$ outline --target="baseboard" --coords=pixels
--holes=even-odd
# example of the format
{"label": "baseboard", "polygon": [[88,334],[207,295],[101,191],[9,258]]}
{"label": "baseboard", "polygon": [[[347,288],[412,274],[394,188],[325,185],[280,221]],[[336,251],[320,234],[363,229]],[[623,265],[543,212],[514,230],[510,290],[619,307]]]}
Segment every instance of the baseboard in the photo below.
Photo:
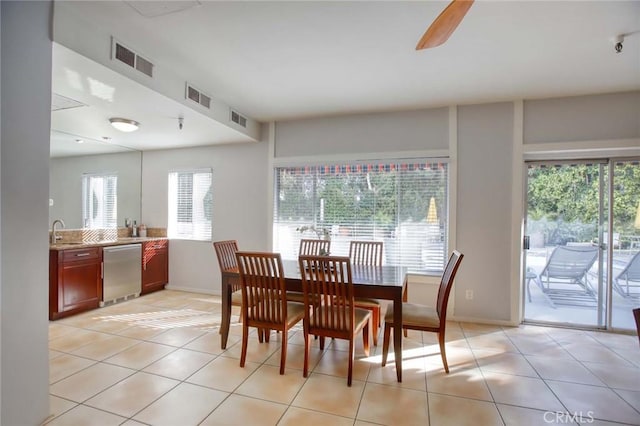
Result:
{"label": "baseboard", "polygon": [[165,289],[169,290],[189,292],[196,293],[212,295],[220,296],[221,292],[208,289],[204,289],[200,287],[194,287],[182,286],[169,284],[165,286]]}
{"label": "baseboard", "polygon": [[459,322],[462,322],[478,324],[494,325],[503,326],[516,327],[520,325],[520,323],[515,321],[503,320],[494,320],[483,318],[463,317],[452,315],[447,318],[447,320]]}

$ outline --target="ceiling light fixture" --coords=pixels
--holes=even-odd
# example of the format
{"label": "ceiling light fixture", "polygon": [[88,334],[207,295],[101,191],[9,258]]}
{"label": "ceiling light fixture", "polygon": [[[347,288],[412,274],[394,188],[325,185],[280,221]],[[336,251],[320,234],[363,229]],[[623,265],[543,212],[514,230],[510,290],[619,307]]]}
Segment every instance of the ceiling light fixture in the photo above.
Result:
{"label": "ceiling light fixture", "polygon": [[131,132],[135,131],[139,128],[140,124],[136,121],[128,119],[122,118],[110,118],[109,121],[114,128],[123,132]]}

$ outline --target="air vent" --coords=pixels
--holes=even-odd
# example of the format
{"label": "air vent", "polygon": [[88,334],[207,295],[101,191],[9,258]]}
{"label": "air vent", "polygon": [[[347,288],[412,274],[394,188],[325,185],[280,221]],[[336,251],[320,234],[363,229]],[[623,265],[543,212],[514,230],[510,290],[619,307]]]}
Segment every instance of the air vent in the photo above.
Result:
{"label": "air vent", "polygon": [[112,46],[113,58],[125,64],[150,77],[153,77],[153,72],[154,64],[141,56],[132,50],[126,47],[121,43],[112,38]]}
{"label": "air vent", "polygon": [[55,111],[74,108],[86,106],[86,104],[64,96],[60,95],[56,93],[52,93],[51,107],[51,111]]}
{"label": "air vent", "polygon": [[191,100],[195,102],[208,109],[210,109],[211,100],[210,96],[206,95],[188,83],[186,85],[186,98]]}
{"label": "air vent", "polygon": [[246,124],[247,118],[235,111],[231,110],[231,121],[245,128],[246,128]]}
{"label": "air vent", "polygon": [[153,67],[154,65],[149,61],[139,56],[136,56],[136,69],[150,77],[153,77]]}

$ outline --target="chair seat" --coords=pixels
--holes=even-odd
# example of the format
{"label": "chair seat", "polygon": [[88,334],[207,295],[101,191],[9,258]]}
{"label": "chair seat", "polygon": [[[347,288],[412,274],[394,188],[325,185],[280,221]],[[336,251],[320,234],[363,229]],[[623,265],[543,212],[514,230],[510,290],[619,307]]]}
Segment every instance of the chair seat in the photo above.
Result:
{"label": "chair seat", "polygon": [[354,298],[354,303],[358,306],[375,307],[379,307],[382,305],[381,304],[380,300],[372,298]]}
{"label": "chair seat", "polygon": [[232,292],[231,297],[231,304],[234,306],[241,306],[242,304],[242,292],[241,290],[237,290],[237,291]]}
{"label": "chair seat", "polygon": [[[422,305],[410,303],[403,303],[402,308],[402,321],[403,327],[407,327],[411,328],[416,327],[421,327],[438,328],[440,324],[436,309]],[[393,326],[393,305],[389,305],[385,317],[385,322]]]}
{"label": "chair seat", "polygon": [[[364,326],[368,320],[371,315],[371,311],[364,309],[355,308],[355,318],[354,329],[356,330]],[[331,312],[338,312],[339,310],[338,308],[331,306],[320,306],[316,312],[311,314],[319,315],[324,317],[328,309]],[[329,313],[328,316],[332,316],[335,314]]]}
{"label": "chair seat", "polygon": [[300,303],[294,302],[287,302],[287,322],[288,328],[303,318],[305,314],[305,305]]}
{"label": "chair seat", "polygon": [[295,302],[304,303],[304,294],[300,292],[296,292],[288,291],[286,294],[287,300],[290,301]]}

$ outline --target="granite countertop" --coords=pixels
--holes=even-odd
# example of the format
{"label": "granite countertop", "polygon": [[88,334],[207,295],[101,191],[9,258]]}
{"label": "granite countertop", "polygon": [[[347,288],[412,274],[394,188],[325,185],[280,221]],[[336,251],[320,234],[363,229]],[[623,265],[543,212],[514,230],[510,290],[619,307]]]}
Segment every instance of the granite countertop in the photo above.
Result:
{"label": "granite countertop", "polygon": [[167,237],[125,237],[114,240],[107,240],[92,242],[76,242],[60,240],[55,244],[50,244],[49,246],[50,250],[54,250],[59,251],[59,250],[78,249],[90,247],[104,247],[140,243],[150,241],[167,240]]}

